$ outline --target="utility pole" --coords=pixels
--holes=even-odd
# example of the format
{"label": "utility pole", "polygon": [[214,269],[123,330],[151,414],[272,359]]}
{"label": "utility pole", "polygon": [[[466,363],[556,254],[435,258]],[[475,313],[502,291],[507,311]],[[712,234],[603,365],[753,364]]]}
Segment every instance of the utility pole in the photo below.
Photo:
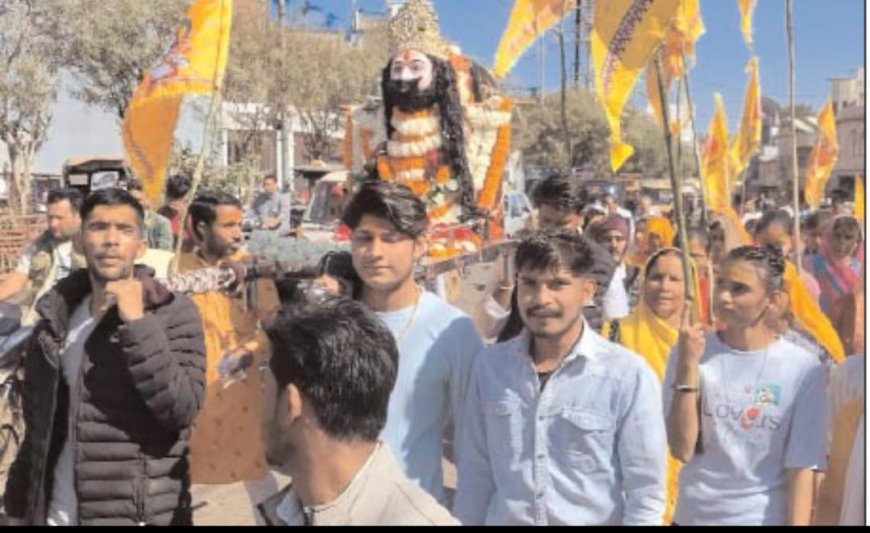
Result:
{"label": "utility pole", "polygon": [[[277,99],[278,106],[275,129],[275,144],[276,156],[275,165],[279,191],[283,191],[285,183],[289,186],[290,192],[294,192],[294,183],[288,163],[288,139],[285,116],[284,89],[283,91],[283,82],[279,82],[280,92]],[[279,69],[283,73],[285,42],[286,6],[286,0],[278,0],[278,29]]]}
{"label": "utility pole", "polygon": [[545,73],[544,65],[545,59],[545,43],[546,31],[539,39],[538,61],[539,73],[539,86],[538,95],[539,103],[543,102],[544,95]]}

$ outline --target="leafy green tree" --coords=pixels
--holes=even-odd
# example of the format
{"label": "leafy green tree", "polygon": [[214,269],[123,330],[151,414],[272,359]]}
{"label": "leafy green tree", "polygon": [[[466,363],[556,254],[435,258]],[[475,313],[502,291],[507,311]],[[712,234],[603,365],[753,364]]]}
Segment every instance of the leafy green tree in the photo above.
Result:
{"label": "leafy green tree", "polygon": [[[610,176],[610,132],[602,109],[591,92],[573,89],[568,91],[566,101],[567,118],[572,150],[571,167],[592,171],[599,176]],[[567,160],[564,143],[564,135],[560,117],[560,93],[554,92],[545,96],[542,104],[519,108],[514,120],[514,147],[522,151],[526,164],[559,167]],[[668,163],[664,137],[656,122],[647,114],[628,107],[623,118],[623,136],[635,149],[635,153],[624,165],[620,172],[642,173],[645,177],[658,178],[668,177]],[[682,151],[683,175],[690,175],[695,170],[694,155],[690,145],[684,144]]]}
{"label": "leafy green tree", "polygon": [[16,212],[24,213],[28,210],[31,189],[30,172],[37,154],[47,137],[58,85],[58,61],[53,51],[47,23],[50,10],[46,3],[35,0],[8,0],[0,3],[0,142],[5,145],[11,171],[7,184],[9,206]]}

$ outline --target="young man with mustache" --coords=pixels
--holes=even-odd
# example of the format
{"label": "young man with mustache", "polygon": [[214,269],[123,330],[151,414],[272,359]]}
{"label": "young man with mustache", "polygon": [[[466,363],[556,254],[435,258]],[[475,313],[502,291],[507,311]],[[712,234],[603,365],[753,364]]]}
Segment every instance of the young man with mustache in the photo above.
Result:
{"label": "young man with mustache", "polygon": [[587,244],[576,231],[560,230],[535,234],[523,240],[516,251],[519,311],[526,329],[516,339],[485,349],[475,362],[461,426],[458,491],[453,512],[466,525],[660,525],[665,503],[665,468],[666,434],[661,409],[661,389],[651,368],[637,355],[600,337],[585,321],[581,311],[596,290],[591,275],[593,260]]}
{"label": "young man with mustache", "polygon": [[35,306],[40,316],[26,357],[24,403],[26,430],[17,458],[11,467],[4,497],[5,510],[13,524],[56,525],[192,525],[187,450],[190,427],[203,402],[205,357],[201,321],[190,299],[162,288],[145,269],[133,265],[146,248],[143,207],[127,192],[117,189],[102,189],[91,194],[81,207],[81,237],[88,268],[74,272],[56,284]]}
{"label": "young man with mustache", "polygon": [[[194,507],[200,501],[203,485],[225,485],[236,484],[247,493],[254,505],[277,490],[277,483],[268,470],[260,437],[263,402],[263,384],[259,365],[268,358],[268,341],[263,328],[278,308],[279,300],[274,280],[261,278],[257,283],[256,309],[247,304],[243,294],[212,291],[191,296],[202,317],[206,348],[206,389],[204,406],[194,425],[190,441],[191,479],[194,484]],[[243,216],[242,206],[237,199],[224,193],[203,192],[196,197],[190,207],[191,226],[198,244],[194,251],[180,256],[179,271],[185,273],[218,266],[227,261],[242,262],[244,258],[241,224]],[[211,509],[207,507],[194,518],[198,525],[206,525],[212,520]]]}
{"label": "young man with mustache", "polygon": [[22,311],[22,325],[33,325],[39,318],[36,309],[36,302],[58,282],[75,270],[85,267],[85,262],[75,242],[79,235],[81,222],[79,213],[83,200],[81,193],[76,188],[50,190],[47,197],[47,230],[25,248],[22,253],[15,270],[6,275],[0,285],[0,303],[9,300],[23,292],[27,292]]}

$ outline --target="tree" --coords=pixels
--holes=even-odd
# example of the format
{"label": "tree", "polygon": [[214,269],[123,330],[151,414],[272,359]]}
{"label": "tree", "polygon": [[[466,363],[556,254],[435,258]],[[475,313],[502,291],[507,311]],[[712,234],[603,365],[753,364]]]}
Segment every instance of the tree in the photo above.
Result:
{"label": "tree", "polygon": [[239,123],[251,123],[252,148],[257,149],[256,142],[262,127],[271,128],[295,115],[301,123],[304,148],[310,159],[327,159],[332,151],[334,137],[343,127],[343,106],[362,103],[366,96],[376,91],[380,71],[388,61],[386,27],[369,29],[359,45],[347,43],[342,32],[287,27],[279,23],[265,24],[262,13],[266,10],[262,2],[254,2],[252,7],[236,13],[227,74],[225,101],[259,104],[254,112],[248,107],[242,115],[235,117]]}
{"label": "tree", "polygon": [[56,98],[58,65],[57,59],[52,53],[51,43],[46,30],[48,7],[47,3],[34,0],[6,0],[0,10],[0,140],[5,144],[11,169],[11,175],[8,181],[9,204],[15,212],[24,213],[28,210],[30,195],[30,172],[37,153],[45,141],[52,116],[51,110]]}
{"label": "tree", "polygon": [[[587,91],[574,89],[566,93],[566,110],[572,150],[572,167],[591,171],[598,175],[611,176],[609,130],[603,113],[593,94]],[[514,147],[522,151],[526,164],[545,166],[557,166],[566,160],[565,146],[560,114],[560,94],[556,92],[546,95],[542,103],[529,108],[521,108],[515,116],[514,127]],[[642,173],[646,177],[667,177],[668,163],[663,134],[658,126],[650,116],[628,108],[623,121],[623,133],[625,138],[635,149],[635,153],[623,166],[621,171]],[[694,157],[690,145],[683,145],[683,174],[688,175],[694,168]]]}
{"label": "tree", "polygon": [[159,55],[169,44],[169,40],[183,19],[191,0],[57,0],[52,3],[55,37],[64,60],[64,65],[78,84],[72,93],[84,103],[97,106],[114,114],[121,120],[136,88]]}

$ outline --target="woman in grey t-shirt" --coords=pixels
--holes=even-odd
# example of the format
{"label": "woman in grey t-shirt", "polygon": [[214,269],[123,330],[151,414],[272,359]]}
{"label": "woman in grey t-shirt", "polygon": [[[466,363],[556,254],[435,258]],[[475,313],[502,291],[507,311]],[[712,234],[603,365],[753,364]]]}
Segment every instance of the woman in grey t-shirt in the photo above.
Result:
{"label": "woman in grey t-shirt", "polygon": [[722,263],[714,297],[717,317],[725,324],[721,332],[705,333],[702,325],[691,325],[685,318],[677,347],[669,360],[663,391],[669,446],[675,458],[685,462],[680,478],[680,491],[674,522],[681,525],[809,525],[812,506],[813,471],[825,469],[826,444],[825,369],[818,357],[778,335],[776,322],[787,310],[788,298],[784,290],[785,263],[781,252],[776,248],[742,247],[731,251]]}

